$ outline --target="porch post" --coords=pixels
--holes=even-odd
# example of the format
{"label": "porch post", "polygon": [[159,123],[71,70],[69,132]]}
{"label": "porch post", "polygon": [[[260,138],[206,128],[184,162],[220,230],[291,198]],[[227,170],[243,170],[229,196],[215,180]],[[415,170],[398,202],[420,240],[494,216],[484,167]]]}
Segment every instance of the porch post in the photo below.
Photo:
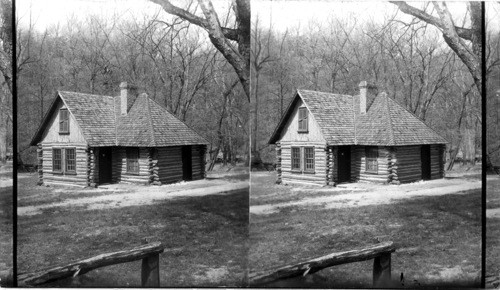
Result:
{"label": "porch post", "polygon": [[282,182],[282,157],[281,155],[282,151],[281,144],[280,142],[276,142],[276,154],[277,160],[276,165],[277,177],[276,184],[281,184]]}

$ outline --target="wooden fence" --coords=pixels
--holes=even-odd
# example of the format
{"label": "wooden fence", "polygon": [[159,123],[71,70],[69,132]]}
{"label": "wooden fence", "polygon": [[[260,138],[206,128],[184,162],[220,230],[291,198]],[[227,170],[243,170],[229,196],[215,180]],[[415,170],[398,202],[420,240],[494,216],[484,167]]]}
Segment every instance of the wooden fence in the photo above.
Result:
{"label": "wooden fence", "polygon": [[159,274],[159,254],[163,252],[165,247],[159,242],[153,243],[145,244],[128,250],[124,250],[115,252],[102,254],[97,256],[77,261],[67,265],[48,269],[32,273],[22,274],[18,275],[18,287],[24,287],[35,286],[61,279],[78,276],[100,267],[123,263],[130,262],[142,259],[141,280],[142,287],[160,287]]}
{"label": "wooden fence", "polygon": [[391,253],[397,249],[392,242],[385,242],[363,249],[334,253],[292,265],[285,266],[275,270],[263,271],[255,273],[249,275],[249,285],[252,287],[257,287],[284,279],[308,275],[329,267],[349,263],[374,259],[373,270],[373,286],[376,288],[390,286],[391,276]]}

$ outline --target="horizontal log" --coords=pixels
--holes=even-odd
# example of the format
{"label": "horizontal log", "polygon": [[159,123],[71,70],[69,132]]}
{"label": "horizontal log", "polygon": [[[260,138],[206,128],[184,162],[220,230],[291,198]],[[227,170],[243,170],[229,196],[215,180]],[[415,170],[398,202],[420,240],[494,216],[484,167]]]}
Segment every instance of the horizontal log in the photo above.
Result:
{"label": "horizontal log", "polygon": [[103,254],[93,257],[77,261],[64,266],[56,267],[32,273],[22,274],[18,275],[18,285],[22,287],[40,285],[52,281],[83,274],[97,268],[117,264],[139,260],[153,255],[157,255],[163,252],[165,247],[162,243],[158,242],[147,244],[130,249],[109,253]]}
{"label": "horizontal log", "polygon": [[367,248],[342,252],[334,253],[292,265],[285,266],[275,270],[270,270],[249,274],[249,286],[255,286],[264,285],[279,280],[314,273],[328,267],[349,263],[368,260],[387,254],[394,252],[396,248],[392,242],[385,242]]}

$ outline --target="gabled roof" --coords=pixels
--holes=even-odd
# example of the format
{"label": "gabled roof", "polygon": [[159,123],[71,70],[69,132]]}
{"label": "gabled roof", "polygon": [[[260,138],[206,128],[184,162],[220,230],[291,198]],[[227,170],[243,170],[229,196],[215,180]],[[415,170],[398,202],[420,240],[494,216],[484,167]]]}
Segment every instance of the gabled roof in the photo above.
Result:
{"label": "gabled roof", "polygon": [[317,122],[323,136],[329,145],[361,145],[384,146],[397,146],[427,144],[443,144],[448,142],[422,121],[384,93],[377,95],[366,114],[358,114],[359,102],[355,102],[359,96],[342,95],[315,91],[298,90],[296,94],[268,143],[273,144],[279,140],[280,136],[290,117],[299,99],[303,101],[308,110]]}
{"label": "gabled roof", "polygon": [[119,113],[120,106],[118,97],[59,91],[30,145],[35,145],[40,142],[47,125],[55,111],[59,102],[63,102],[76,120],[89,146],[116,146],[149,147],[207,144],[208,142],[185,124],[174,116],[163,107],[144,94],[139,95],[127,114],[123,117]]}

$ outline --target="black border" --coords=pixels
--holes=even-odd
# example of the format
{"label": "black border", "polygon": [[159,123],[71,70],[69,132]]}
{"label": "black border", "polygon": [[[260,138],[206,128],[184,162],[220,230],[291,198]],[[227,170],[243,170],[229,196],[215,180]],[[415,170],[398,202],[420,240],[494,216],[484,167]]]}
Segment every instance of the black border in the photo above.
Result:
{"label": "black border", "polygon": [[12,27],[13,31],[12,38],[12,109],[12,118],[13,152],[13,188],[13,204],[13,244],[12,242],[13,250],[13,268],[12,273],[13,283],[13,287],[18,287],[17,278],[17,169],[17,146],[18,148],[17,139],[17,58],[15,57],[17,49],[16,18],[16,0],[12,0]]}
{"label": "black border", "polygon": [[481,30],[482,34],[481,43],[482,48],[481,53],[481,75],[482,79],[481,86],[481,94],[482,104],[481,108],[482,128],[482,157],[483,155],[482,165],[482,219],[481,255],[481,288],[485,288],[486,284],[486,214],[486,170],[487,168],[485,160],[487,153],[486,147],[487,145],[487,140],[486,119],[487,121],[486,106],[486,37],[485,2],[481,1],[481,8],[482,17]]}

